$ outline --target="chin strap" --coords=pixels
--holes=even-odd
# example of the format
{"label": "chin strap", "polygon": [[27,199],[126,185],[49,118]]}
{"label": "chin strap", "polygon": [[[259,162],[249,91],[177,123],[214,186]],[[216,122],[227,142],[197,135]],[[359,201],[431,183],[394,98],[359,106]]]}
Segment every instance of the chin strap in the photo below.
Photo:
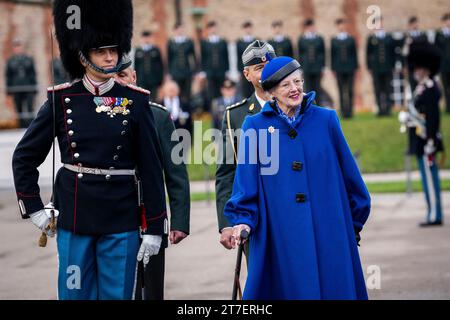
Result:
{"label": "chin strap", "polygon": [[94,64],[86,58],[86,56],[81,52],[83,51],[79,51],[79,56],[82,62],[92,69],[100,73],[107,74],[116,73],[127,68],[131,65],[131,60],[127,59],[124,60],[123,57],[121,60],[114,68],[106,69],[101,68]]}

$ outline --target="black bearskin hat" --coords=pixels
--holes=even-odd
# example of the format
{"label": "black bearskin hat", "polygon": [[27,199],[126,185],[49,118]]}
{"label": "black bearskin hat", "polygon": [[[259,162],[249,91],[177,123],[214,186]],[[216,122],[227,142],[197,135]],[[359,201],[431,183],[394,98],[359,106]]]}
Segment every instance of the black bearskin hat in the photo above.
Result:
{"label": "black bearskin hat", "polygon": [[413,43],[410,47],[410,52],[408,58],[408,64],[415,68],[424,68],[430,71],[430,77],[434,77],[438,73],[440,66],[441,58],[441,54],[439,49],[435,46],[431,44],[427,43]]}
{"label": "black bearskin hat", "polygon": [[[56,35],[59,45],[62,63],[72,79],[80,78],[85,74],[85,69],[80,62],[80,52],[88,58],[88,50],[94,48],[106,46],[117,46],[119,57],[119,64],[123,55],[131,50],[131,45],[133,22],[133,10],[131,0],[54,0],[53,13]],[[79,13],[80,29],[69,27],[71,22],[76,21],[74,16]],[[72,25],[76,26],[76,22]]]}

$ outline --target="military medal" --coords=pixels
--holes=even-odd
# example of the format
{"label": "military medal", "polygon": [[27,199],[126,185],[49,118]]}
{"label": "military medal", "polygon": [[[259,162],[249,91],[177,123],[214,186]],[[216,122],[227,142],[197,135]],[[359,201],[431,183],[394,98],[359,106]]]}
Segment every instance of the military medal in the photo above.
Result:
{"label": "military medal", "polygon": [[128,115],[130,112],[130,110],[126,108],[131,104],[127,98],[115,97],[94,97],[94,102],[97,106],[95,110],[98,113],[106,112],[106,114],[112,118],[117,114]]}
{"label": "military medal", "polygon": [[276,129],[272,126],[271,125],[268,129],[269,133],[273,134],[275,130]]}

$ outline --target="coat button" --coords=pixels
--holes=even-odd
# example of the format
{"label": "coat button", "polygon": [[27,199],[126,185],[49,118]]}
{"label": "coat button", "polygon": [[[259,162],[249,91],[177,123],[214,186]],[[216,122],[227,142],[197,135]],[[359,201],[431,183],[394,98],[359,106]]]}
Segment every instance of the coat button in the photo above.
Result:
{"label": "coat button", "polygon": [[69,130],[68,133],[69,136],[73,136],[74,132],[73,130]]}
{"label": "coat button", "polygon": [[77,175],[79,179],[83,178],[83,174],[82,173],[78,173],[78,175]]}
{"label": "coat button", "polygon": [[77,146],[76,142],[71,142],[71,146],[72,148],[76,148]]}
{"label": "coat button", "polygon": [[71,101],[70,98],[65,98],[64,102],[65,100],[65,103],[69,103]]}
{"label": "coat button", "polygon": [[117,150],[121,150],[122,148],[122,146],[120,144],[118,147],[117,145]]}
{"label": "coat button", "polygon": [[302,162],[294,161],[292,164],[292,169],[295,171],[301,171],[303,167],[303,166]]}
{"label": "coat button", "polygon": [[67,114],[71,114],[72,112],[72,110],[71,109],[67,109],[66,112]]}
{"label": "coat button", "polygon": [[67,124],[71,125],[73,122],[73,120],[72,119],[68,119],[67,122]]}
{"label": "coat button", "polygon": [[291,129],[288,133],[288,134],[291,139],[295,139],[297,135],[297,131],[295,129]]}
{"label": "coat button", "polygon": [[122,131],[121,134],[123,137],[126,133],[126,131]]}
{"label": "coat button", "polygon": [[109,167],[109,170],[114,170],[116,168],[114,167]]}
{"label": "coat button", "polygon": [[305,202],[306,200],[306,195],[303,193],[297,193],[296,196],[296,202],[301,203]]}
{"label": "coat button", "polygon": [[111,179],[111,175],[106,175],[105,178],[106,180],[110,180]]}
{"label": "coat button", "polygon": [[79,153],[75,153],[74,156],[75,158],[79,158],[80,154],[79,156]]}
{"label": "coat button", "polygon": [[122,122],[125,127],[128,123],[128,122],[129,121],[125,120]]}
{"label": "coat button", "polygon": [[118,160],[119,156],[118,155],[114,155],[113,160]]}
{"label": "coat button", "polygon": [[133,103],[133,100],[129,100],[128,103],[130,105],[134,104]]}

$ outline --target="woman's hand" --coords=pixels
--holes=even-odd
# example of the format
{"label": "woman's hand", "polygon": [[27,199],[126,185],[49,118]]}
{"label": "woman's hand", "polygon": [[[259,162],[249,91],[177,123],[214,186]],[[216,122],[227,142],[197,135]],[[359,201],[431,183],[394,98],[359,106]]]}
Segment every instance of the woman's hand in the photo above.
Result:
{"label": "woman's hand", "polygon": [[232,243],[232,247],[235,248],[241,244],[242,243],[240,242],[245,243],[246,239],[241,239],[241,232],[244,230],[246,230],[248,235],[249,233],[250,235],[251,229],[248,225],[244,224],[240,224],[233,227]]}

